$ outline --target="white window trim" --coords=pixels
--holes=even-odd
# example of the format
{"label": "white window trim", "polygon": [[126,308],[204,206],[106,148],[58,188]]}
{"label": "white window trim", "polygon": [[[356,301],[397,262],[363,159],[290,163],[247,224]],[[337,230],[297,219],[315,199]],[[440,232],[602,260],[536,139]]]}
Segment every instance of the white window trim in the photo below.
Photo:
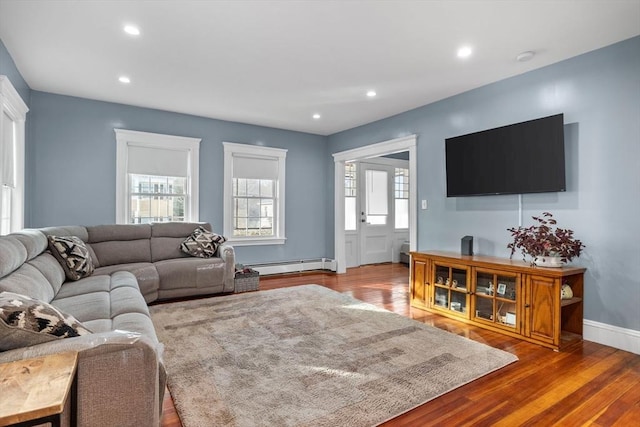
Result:
{"label": "white window trim", "polygon": [[[17,231],[24,228],[25,162],[25,131],[26,113],[30,110],[27,106],[11,83],[8,77],[4,75],[0,75],[0,113],[5,112],[16,125],[15,132],[16,143],[15,150],[15,168],[16,178],[15,187],[12,192],[11,209],[11,223],[10,228],[11,232]],[[0,127],[3,125],[4,120],[0,118]],[[0,136],[4,130],[0,128]]]}
{"label": "white window trim", "polygon": [[[288,150],[283,149],[227,142],[223,142],[224,150],[224,170],[223,213],[224,235],[233,246],[266,245],[283,244],[286,242],[285,231],[285,168],[286,154]],[[276,236],[262,237],[233,237],[233,207],[232,203],[233,197],[232,191],[233,181],[233,155],[239,155],[245,157],[272,159],[278,159],[278,165],[277,206],[275,206],[276,216]]]}
{"label": "white window trim", "polygon": [[195,138],[135,131],[120,129],[115,129],[117,146],[116,153],[117,160],[116,173],[116,224],[126,224],[129,210],[128,183],[127,177],[128,155],[128,147],[133,146],[174,150],[184,150],[188,152],[188,160],[187,187],[188,201],[185,205],[185,222],[199,222],[199,150],[201,139]]}

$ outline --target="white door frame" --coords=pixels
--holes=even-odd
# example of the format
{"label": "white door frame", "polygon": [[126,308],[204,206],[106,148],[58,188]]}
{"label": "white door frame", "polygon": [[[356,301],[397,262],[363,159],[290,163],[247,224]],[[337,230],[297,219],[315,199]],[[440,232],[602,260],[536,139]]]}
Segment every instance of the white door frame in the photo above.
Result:
{"label": "white door frame", "polygon": [[345,161],[351,161],[362,160],[405,151],[409,151],[409,228],[410,250],[415,252],[417,239],[417,170],[416,151],[417,135],[412,135],[340,152],[333,154],[335,164],[334,183],[334,252],[337,273],[346,273],[345,236],[344,226],[345,222],[345,193],[344,185]]}

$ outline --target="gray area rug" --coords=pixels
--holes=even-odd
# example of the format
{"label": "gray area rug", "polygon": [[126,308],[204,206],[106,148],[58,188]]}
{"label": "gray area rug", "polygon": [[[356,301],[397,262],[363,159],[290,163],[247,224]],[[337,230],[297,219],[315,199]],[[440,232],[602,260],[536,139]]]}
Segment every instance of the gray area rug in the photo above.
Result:
{"label": "gray area rug", "polygon": [[514,355],[423,324],[317,285],[307,285],[287,288],[157,305],[149,308],[159,339],[165,346],[164,358],[168,375],[168,385],[184,427],[207,426],[373,426],[385,421],[517,360]]}

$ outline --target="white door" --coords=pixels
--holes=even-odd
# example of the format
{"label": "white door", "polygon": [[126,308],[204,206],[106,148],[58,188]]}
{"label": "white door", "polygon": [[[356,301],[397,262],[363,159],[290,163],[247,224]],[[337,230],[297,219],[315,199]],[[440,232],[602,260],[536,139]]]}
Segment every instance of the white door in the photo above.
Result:
{"label": "white door", "polygon": [[359,186],[360,198],[360,265],[387,262],[392,262],[393,231],[394,223],[392,203],[393,191],[394,168],[390,166],[360,162],[359,182],[363,184]]}

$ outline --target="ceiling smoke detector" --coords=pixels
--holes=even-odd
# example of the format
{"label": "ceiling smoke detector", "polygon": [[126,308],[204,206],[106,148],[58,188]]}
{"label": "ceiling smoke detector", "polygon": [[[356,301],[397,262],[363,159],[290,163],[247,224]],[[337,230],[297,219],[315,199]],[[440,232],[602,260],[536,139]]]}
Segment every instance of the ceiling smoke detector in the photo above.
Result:
{"label": "ceiling smoke detector", "polygon": [[535,52],[531,51],[525,51],[516,56],[516,60],[519,62],[524,62],[528,61],[534,57],[535,56]]}

